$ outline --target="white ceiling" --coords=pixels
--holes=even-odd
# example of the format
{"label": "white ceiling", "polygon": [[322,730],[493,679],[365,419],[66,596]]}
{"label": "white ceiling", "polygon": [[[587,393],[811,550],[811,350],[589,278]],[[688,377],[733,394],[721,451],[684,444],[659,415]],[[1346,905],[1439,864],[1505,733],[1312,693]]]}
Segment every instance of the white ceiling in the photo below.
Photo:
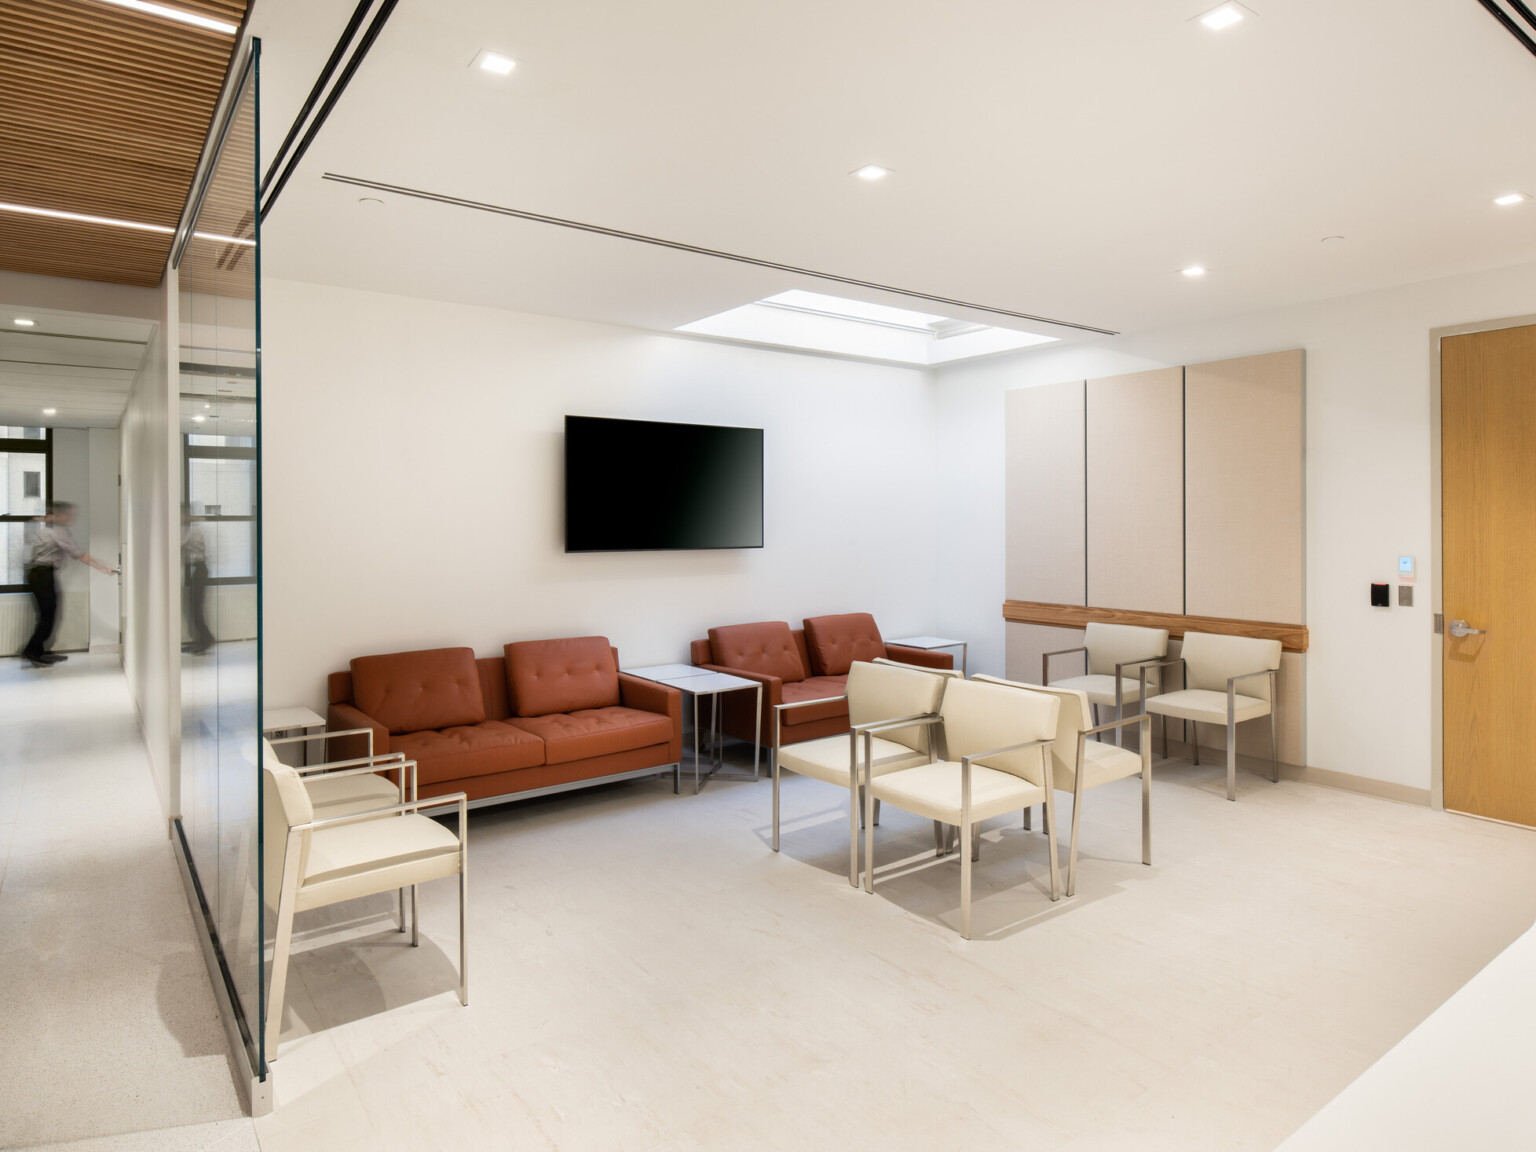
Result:
{"label": "white ceiling", "polygon": [[[0,426],[117,427],[154,326],[150,321],[26,307],[0,302]],[[25,329],[13,325],[16,317],[35,320],[34,326]],[[44,408],[57,409],[54,416],[43,416]]]}
{"label": "white ceiling", "polygon": [[[526,0],[403,0],[265,225],[266,274],[665,330],[794,287],[1024,327],[1029,325],[647,245],[322,181],[327,171],[601,225],[879,283],[1120,331],[1163,326],[1536,259],[1536,203],[1498,210],[1490,197],[1515,188],[1536,193],[1528,120],[1536,105],[1536,62],[1473,0],[1255,0],[1256,17],[1216,34],[1193,22],[1207,0],[855,0],[730,4],[712,0]],[[353,7],[352,0],[258,0],[252,24],[263,40],[263,142],[271,155]],[[519,61],[505,80],[467,67],[482,47]],[[876,184],[847,175],[868,162],[895,172]],[[1210,269],[1199,281],[1177,274],[1192,262]]]}

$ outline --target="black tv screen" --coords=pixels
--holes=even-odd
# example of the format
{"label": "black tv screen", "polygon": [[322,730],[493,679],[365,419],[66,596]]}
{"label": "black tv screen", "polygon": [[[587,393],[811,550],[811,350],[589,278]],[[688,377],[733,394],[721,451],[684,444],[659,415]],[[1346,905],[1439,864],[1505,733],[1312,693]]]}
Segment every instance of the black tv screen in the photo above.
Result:
{"label": "black tv screen", "polygon": [[567,552],[748,548],[763,547],[763,429],[588,417],[565,416],[565,536]]}

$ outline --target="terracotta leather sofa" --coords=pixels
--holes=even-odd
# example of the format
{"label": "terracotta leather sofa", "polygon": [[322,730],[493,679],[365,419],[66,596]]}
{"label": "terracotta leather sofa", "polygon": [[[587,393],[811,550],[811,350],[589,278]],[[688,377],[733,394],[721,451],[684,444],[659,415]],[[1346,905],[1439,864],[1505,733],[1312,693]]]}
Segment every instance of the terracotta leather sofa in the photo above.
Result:
{"label": "terracotta leather sofa", "polygon": [[[417,762],[421,797],[465,791],[471,801],[574,786],[649,769],[677,771],[681,748],[682,695],[674,688],[619,673],[617,652],[601,636],[507,644],[502,658],[476,659],[471,648],[450,648],[361,657],[350,661],[350,671],[329,674],[328,726],[333,729],[373,728],[375,753],[400,752]],[[363,755],[365,737],[329,740],[328,759]]]}
{"label": "terracotta leather sofa", "polygon": [[[806,618],[801,630],[792,630],[787,622],[775,621],[711,628],[708,639],[693,640],[690,651],[693,664],[764,683],[762,737],[765,746],[772,743],[774,705],[837,696],[823,704],[787,711],[780,735],[780,744],[789,744],[848,731],[848,711],[844,694],[848,670],[853,662],[885,658],[919,666],[952,669],[952,655],[884,643],[873,617],[867,612]],[[745,691],[722,696],[722,728],[728,735],[750,741],[754,736],[753,696]]]}

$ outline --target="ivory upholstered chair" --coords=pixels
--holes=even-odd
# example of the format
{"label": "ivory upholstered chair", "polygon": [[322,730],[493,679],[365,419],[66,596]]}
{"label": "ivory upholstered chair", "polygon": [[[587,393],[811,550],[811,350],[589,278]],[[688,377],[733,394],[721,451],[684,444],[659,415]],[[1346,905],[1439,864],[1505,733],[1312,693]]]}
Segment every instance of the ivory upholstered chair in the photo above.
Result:
{"label": "ivory upholstered chair", "polygon": [[1190,632],[1185,635],[1180,658],[1164,662],[1163,666],[1183,665],[1185,689],[1152,696],[1149,683],[1144,709],[1161,717],[1165,758],[1169,718],[1191,722],[1193,761],[1199,764],[1199,723],[1226,725],[1227,800],[1235,800],[1236,727],[1240,722],[1269,717],[1273,781],[1279,780],[1274,708],[1282,647],[1279,640]]}
{"label": "ivory upholstered chair", "polygon": [[[973,679],[1052,695],[1060,701],[1056,738],[1052,746],[1054,787],[1073,794],[1073,804],[1066,887],[1066,896],[1074,895],[1080,821],[1085,791],[1116,781],[1140,775],[1142,798],[1142,863],[1150,866],[1150,789],[1151,775],[1150,716],[1145,713],[1097,726],[1090,725],[1090,704],[1086,693],[1079,690],[1035,686],[978,675]],[[1140,725],[1139,755],[1116,745],[1087,740],[1091,736],[1133,724]]]}
{"label": "ivory upholstered chair", "polygon": [[[861,810],[855,782],[864,778],[856,766],[864,756],[876,775],[932,760],[931,731],[928,727],[900,727],[897,722],[925,719],[936,714],[945,686],[945,679],[928,671],[890,663],[880,664],[859,661],[850,665],[846,686],[849,732],[781,747],[777,734],[783,712],[817,703],[813,701],[781,703],[774,707],[775,734],[772,785],[772,849],[779,851],[781,771],[792,771],[849,789],[849,884],[858,885],[858,832]],[[869,730],[880,728],[878,737]]]}
{"label": "ivory upholstered chair", "polygon": [[[1047,686],[1083,691],[1093,708],[1093,721],[1097,726],[1100,706],[1115,706],[1115,720],[1123,719],[1125,702],[1140,702],[1142,690],[1139,669],[1144,663],[1161,661],[1166,657],[1169,635],[1166,629],[1092,622],[1086,625],[1084,646],[1045,654],[1042,658],[1042,683]],[[1085,652],[1086,675],[1052,680],[1050,674],[1051,657]],[[1155,690],[1160,684],[1155,667],[1146,678],[1147,689]],[[1115,729],[1116,741],[1120,744],[1121,729]]]}
{"label": "ivory upholstered chair", "polygon": [[[294,918],[298,912],[396,889],[411,888],[414,914],[416,885],[436,878],[459,876],[460,945],[460,1001],[467,1005],[466,899],[467,895],[467,798],[464,793],[396,803],[320,818],[300,771],[279,762],[269,743],[264,749],[264,897],[277,916],[267,1007],[266,1053],[269,1060],[277,1055]],[[458,805],[458,835],[417,811],[424,806]],[[419,926],[412,917],[412,946],[419,944]],[[372,765],[350,770],[360,777],[373,773]]]}
{"label": "ivory upholstered chair", "polygon": [[961,868],[961,936],[971,938],[971,886],[975,830],[984,820],[1041,803],[1046,806],[1052,901],[1060,897],[1052,758],[1048,752],[1056,737],[1059,702],[1054,696],[1002,685],[959,679],[947,683],[936,721],[942,725],[949,758],[871,776],[866,786],[865,889],[874,892],[874,847],[873,805],[879,800],[959,829]]}

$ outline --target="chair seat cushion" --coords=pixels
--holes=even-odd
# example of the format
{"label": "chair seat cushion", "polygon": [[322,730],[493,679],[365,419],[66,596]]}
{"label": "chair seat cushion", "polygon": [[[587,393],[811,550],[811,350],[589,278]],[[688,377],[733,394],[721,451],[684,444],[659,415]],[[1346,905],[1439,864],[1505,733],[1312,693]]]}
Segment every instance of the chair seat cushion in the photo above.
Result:
{"label": "chair seat cushion", "polygon": [[[1142,762],[1139,754],[1110,743],[1102,743],[1091,738],[1085,742],[1084,753],[1085,772],[1083,788],[1088,790],[1103,784],[1139,775],[1142,768]],[[1075,787],[1075,777],[1071,767],[1058,758],[1053,775],[1053,783],[1058,791],[1072,791]]]}
{"label": "chair seat cushion", "polygon": [[[1188,689],[1150,697],[1145,705],[1148,712],[1174,718],[1223,725],[1227,723],[1227,693],[1201,689]],[[1240,722],[1269,715],[1271,705],[1265,700],[1236,694],[1234,698],[1235,719]]]}
{"label": "chair seat cushion", "polygon": [[517,718],[508,722],[543,740],[546,764],[558,764],[668,743],[673,735],[668,717],[659,714],[620,706],[613,706],[537,717]]}
{"label": "chair seat cushion", "polygon": [[418,762],[419,784],[462,779],[540,765],[545,762],[544,747],[536,736],[505,721],[488,721],[477,725],[403,734],[391,739],[391,750]]}
{"label": "chair seat cushion", "polygon": [[[870,786],[875,798],[918,815],[959,826],[961,813],[961,765],[957,762],[938,762],[899,770],[877,777]],[[972,823],[1043,802],[1046,797],[1046,790],[1018,776],[972,763]]]}
{"label": "chair seat cushion", "polygon": [[303,778],[313,809],[315,819],[327,819],[391,806],[402,801],[396,784],[376,773],[342,776],[317,775]]}
{"label": "chair seat cushion", "polygon": [[786,703],[827,698],[825,703],[787,710],[781,714],[783,724],[790,726],[846,716],[848,711],[845,696],[847,677],[841,676],[817,676],[794,682],[786,682],[781,685],[782,702]]}
{"label": "chair seat cushion", "polygon": [[457,873],[458,840],[453,832],[429,817],[413,814],[369,820],[314,832],[295,910],[302,910]]}
{"label": "chair seat cushion", "polygon": [[[779,762],[781,768],[847,788],[849,784],[850,736],[843,734],[794,744],[780,751]],[[927,761],[927,755],[905,745],[874,736],[872,740],[871,751],[876,776]],[[863,741],[861,737],[858,741],[858,756],[864,756]]]}
{"label": "chair seat cushion", "polygon": [[[1113,674],[1092,674],[1053,681],[1048,685],[1054,688],[1069,689],[1084,692],[1093,704],[1114,706],[1115,702],[1115,678]],[[1140,699],[1140,678],[1122,674],[1122,699],[1126,704]],[[1154,687],[1153,683],[1149,680],[1149,687]]]}

